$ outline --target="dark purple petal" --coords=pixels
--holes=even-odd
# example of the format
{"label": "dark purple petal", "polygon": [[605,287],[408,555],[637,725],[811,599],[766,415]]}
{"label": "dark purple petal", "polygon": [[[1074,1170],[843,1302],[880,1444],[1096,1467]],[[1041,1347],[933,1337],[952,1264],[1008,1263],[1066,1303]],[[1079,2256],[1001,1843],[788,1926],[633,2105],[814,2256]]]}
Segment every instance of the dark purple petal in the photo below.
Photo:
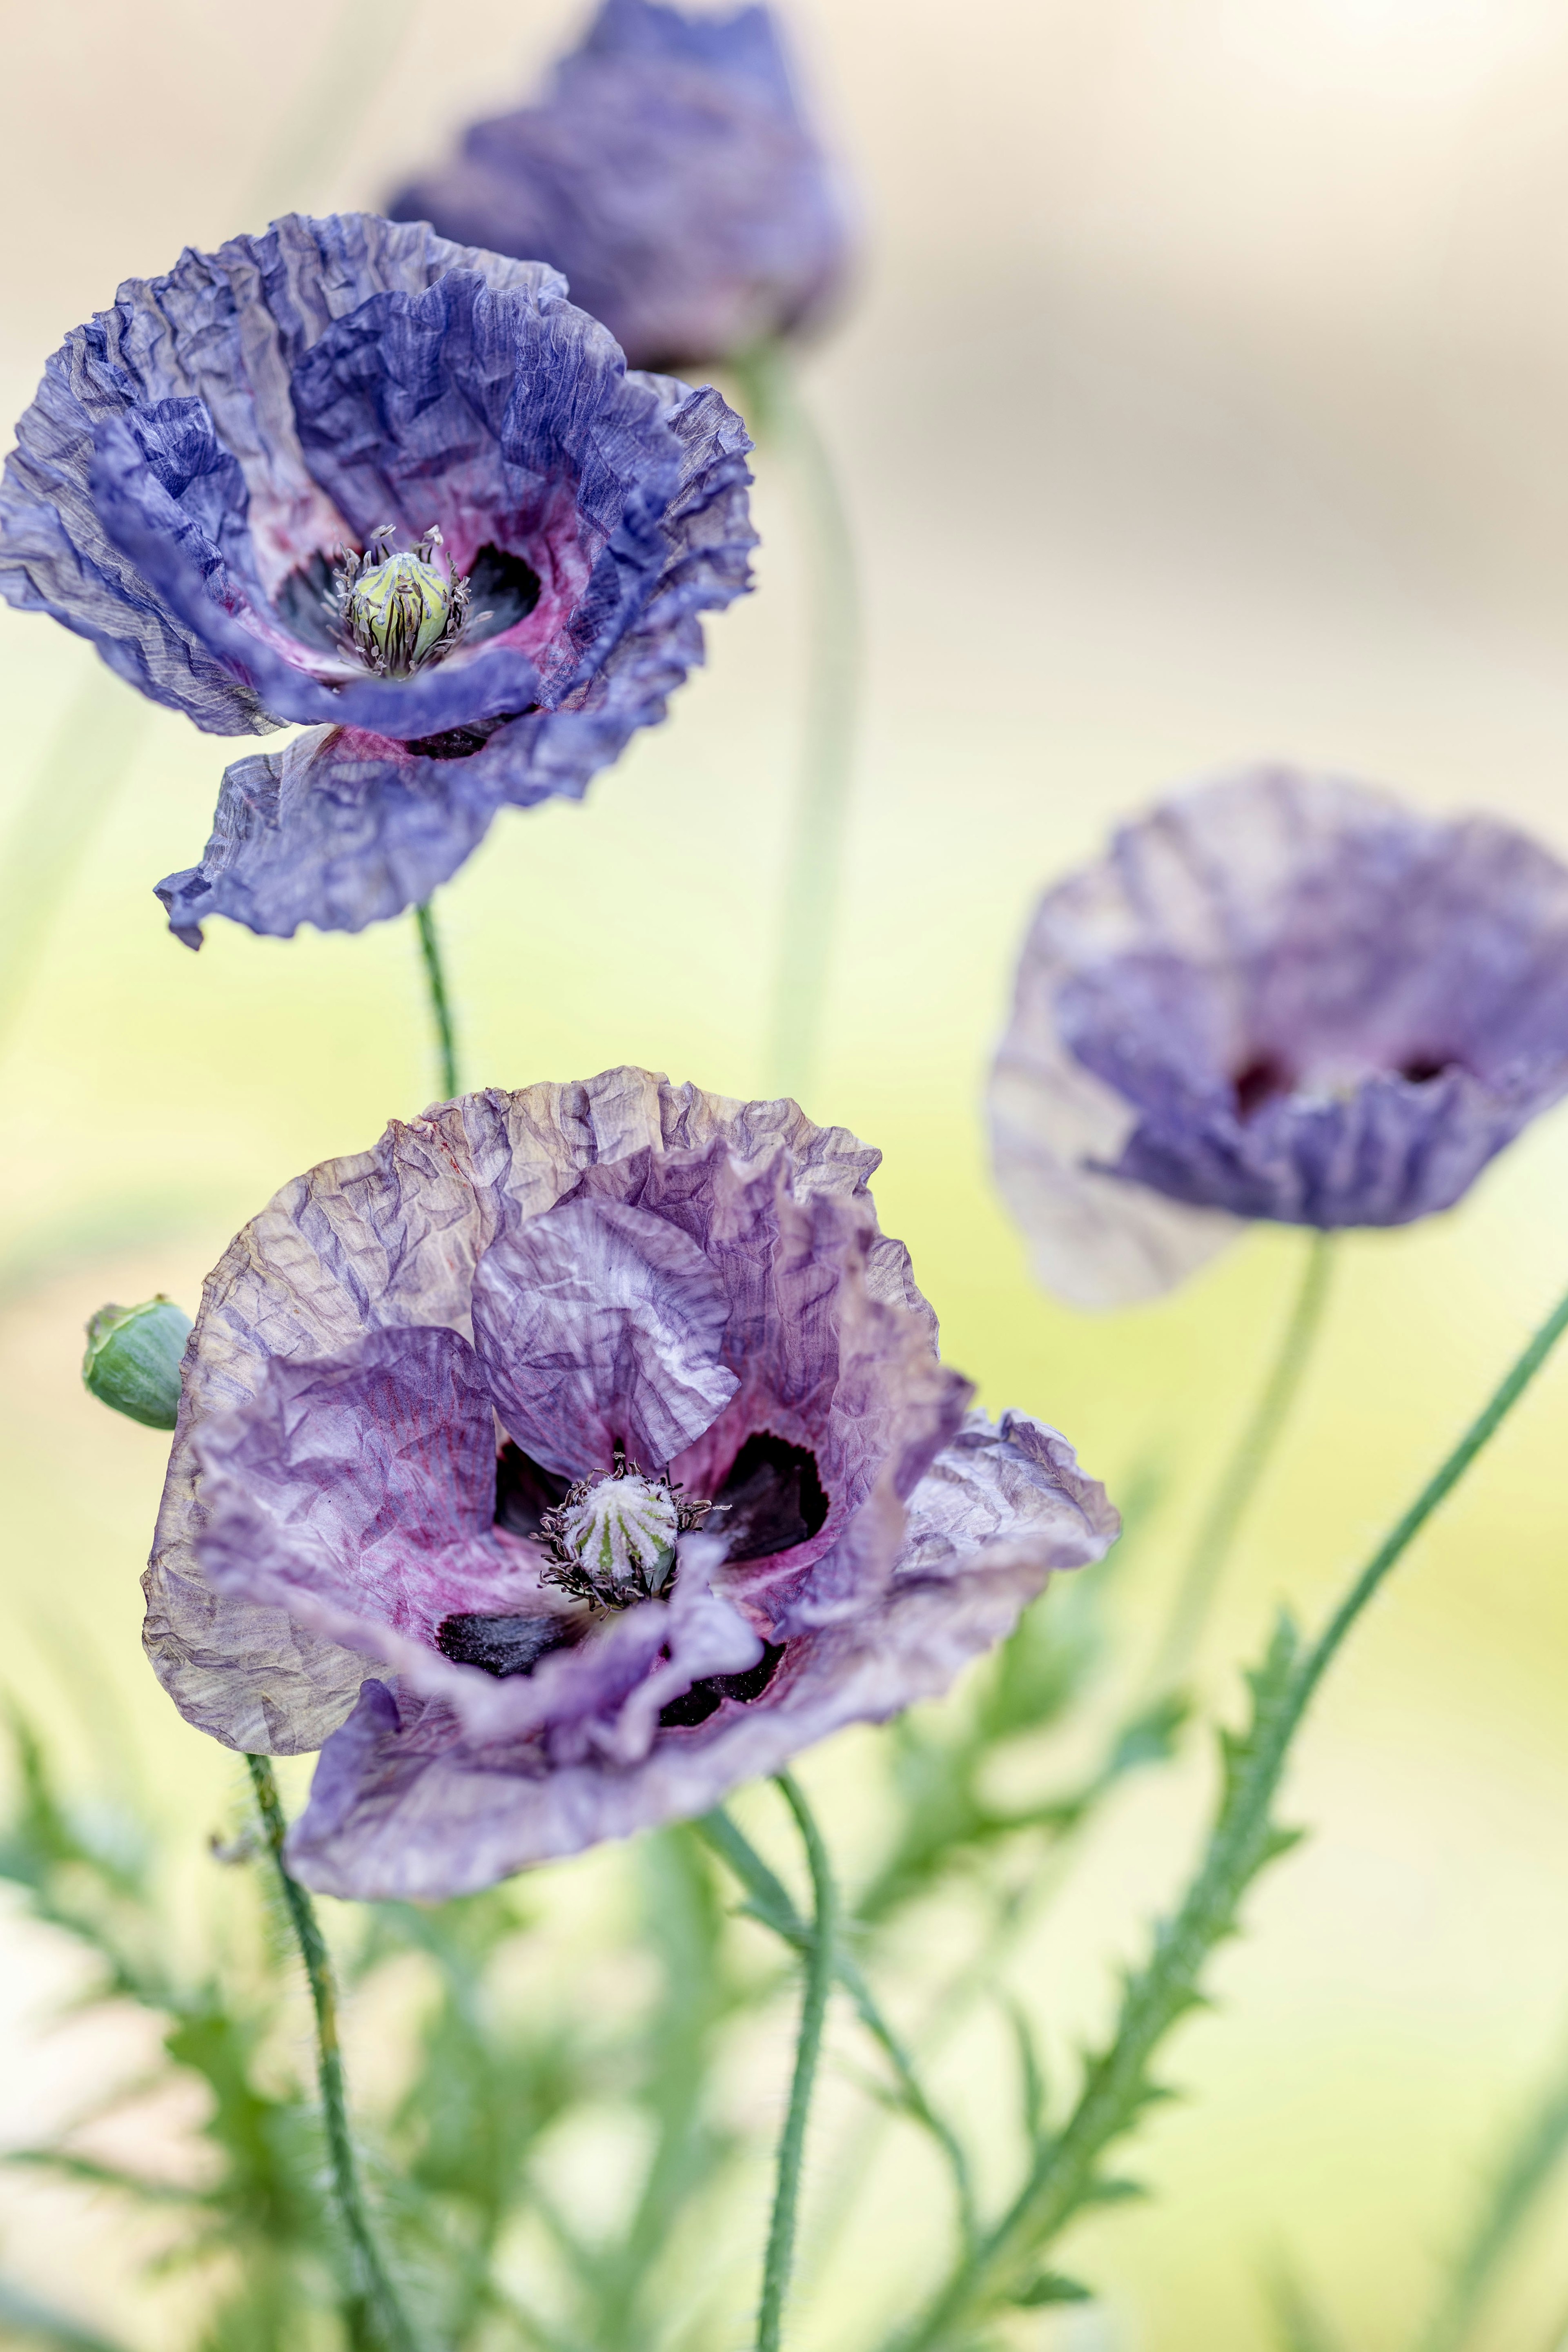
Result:
{"label": "dark purple petal", "polygon": [[617,1448],[650,1470],[661,1469],[707,1430],[740,1384],[720,1358],[731,1306],[718,1270],[679,1226],[625,1203],[588,1198],[566,1202],[491,1245],[476,1272],[472,1306],[475,1347],[498,1412],[510,1436],[535,1460],[570,1478],[610,1466]]}
{"label": "dark purple petal", "polygon": [[[716,394],[626,372],[621,350],[546,267],[448,244],[427,229],[350,215],[315,222],[291,216],[151,281],[133,280],[50,362],[0,488],[0,593],[87,634],[121,675],[215,731],[256,732],[290,719],[318,728],[308,747],[229,772],[204,863],[162,886],[178,932],[191,941],[211,911],[287,935],[302,920],[349,929],[397,910],[457,869],[502,800],[527,806],[555,792],[577,796],[701,659],[700,616],[747,587],[746,434]],[[379,676],[344,642],[324,606],[335,555],[389,524],[413,542],[434,526],[475,593],[465,635],[409,676]]]}
{"label": "dark purple petal", "polygon": [[719,19],[633,0],[607,0],[578,49],[563,61],[544,103],[472,125],[455,158],[403,191],[388,209],[501,251],[548,259],[566,273],[574,299],[607,324],[636,363],[657,366],[737,358],[769,338],[806,329],[827,309],[844,276],[847,246],[844,194],[799,111],[775,18],[756,5]]}
{"label": "dark purple petal", "polygon": [[1501,1147],[1568,1087],[1568,871],[1527,836],[1489,820],[1432,821],[1359,785],[1265,769],[1186,794],[1118,835],[1108,860],[1047,894],[1024,951],[1012,1024],[992,1083],[997,1173],[1047,1283],[1086,1305],[1163,1289],[1254,1218],[1331,1227],[1400,1223],[1452,1205]]}
{"label": "dark purple petal", "polygon": [[342,729],[318,730],[295,739],[281,754],[255,754],[226,770],[212,835],[200,866],[169,877],[157,887],[176,934],[195,946],[207,916],[222,913],[260,932],[289,937],[302,921],[325,929],[356,930],[417,903],[463,863],[501,803],[530,807],[553,794],[578,799],[594,773],[617,758],[636,731],[664,718],[668,696],[704,657],[699,612],[728,601],[746,585],[748,551],[753,541],[747,512],[746,435],[716,393],[685,393],[647,378],[663,401],[663,414],[680,450],[680,487],[663,515],[664,566],[638,620],[621,636],[589,686],[575,690],[564,708],[464,730],[423,747]]}

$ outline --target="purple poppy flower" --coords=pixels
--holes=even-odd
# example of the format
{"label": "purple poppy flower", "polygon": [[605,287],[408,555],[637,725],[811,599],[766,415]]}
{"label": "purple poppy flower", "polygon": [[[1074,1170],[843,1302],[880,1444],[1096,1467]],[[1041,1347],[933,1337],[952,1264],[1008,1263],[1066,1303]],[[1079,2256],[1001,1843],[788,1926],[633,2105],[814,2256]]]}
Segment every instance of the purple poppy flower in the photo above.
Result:
{"label": "purple poppy flower", "polygon": [[1047,1286],[1083,1306],[1116,1303],[1168,1288],[1257,1218],[1325,1229],[1399,1224],[1453,1205],[1499,1150],[1568,1088],[1568,870],[1528,836],[1489,819],[1433,820],[1355,782],[1262,768],[1183,794],[1118,834],[1107,858],[1048,892],[1037,908],[1019,968],[1013,1017],[996,1061],[991,1093],[996,1174]]}
{"label": "purple poppy flower", "polygon": [[397,219],[427,218],[445,235],[550,261],[566,273],[574,299],[606,322],[636,363],[660,367],[734,360],[765,339],[799,332],[820,319],[842,280],[847,247],[845,210],[835,176],[800,115],[776,22],[763,6],[748,6],[729,16],[692,16],[643,0],[606,0],[579,47],[561,63],[545,102],[470,126],[456,158],[399,194],[388,208]]}
{"label": "purple poppy flower", "polygon": [[292,1867],[324,1891],[437,1897],[482,1885],[529,1863],[711,1805],[724,1790],[852,1719],[884,1717],[934,1690],[1004,1633],[1051,1571],[1100,1557],[1116,1533],[1116,1515],[1059,1436],[1021,1415],[970,1412],[968,1383],[939,1361],[934,1324],[900,1244],[880,1234],[866,1182],[879,1155],[783,1102],[739,1104],[624,1069],[585,1083],[471,1095],[391,1129],[374,1150],[298,1179],[237,1238],[210,1279],[184,1365],[184,1396],[147,1587],[147,1646],[163,1682],[191,1721],[236,1748],[292,1751],[325,1744],[310,1801],[293,1831]]}
{"label": "purple poppy flower", "polygon": [[747,436],[717,394],[626,371],[622,353],[548,267],[447,244],[427,229],[355,215],[314,221],[292,215],[147,281],[132,280],[51,360],[0,487],[0,593],[86,635],[120,676],[210,731],[237,733],[307,722],[280,755],[251,756],[228,768],[203,864],[159,886],[174,929],[194,946],[210,912],[285,937],[302,921],[354,930],[426,897],[466,858],[500,806],[580,793],[702,656],[700,612],[729,603],[748,583]]}

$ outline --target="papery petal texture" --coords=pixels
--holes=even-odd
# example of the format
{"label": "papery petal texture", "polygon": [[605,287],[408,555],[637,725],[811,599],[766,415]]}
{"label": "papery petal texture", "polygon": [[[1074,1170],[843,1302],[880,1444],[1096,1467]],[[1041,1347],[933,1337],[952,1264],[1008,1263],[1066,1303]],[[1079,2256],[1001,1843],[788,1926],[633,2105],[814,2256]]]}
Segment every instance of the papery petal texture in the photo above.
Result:
{"label": "papery petal texture", "polygon": [[[87,635],[121,676],[214,732],[255,732],[294,720],[312,730],[282,752],[232,765],[203,863],[161,886],[174,929],[194,945],[212,911],[287,936],[302,921],[351,929],[399,910],[457,870],[500,805],[581,793],[703,656],[700,614],[728,603],[748,584],[747,436],[716,393],[627,371],[619,346],[545,265],[451,244],[425,227],[351,215],[285,219],[150,280],[132,280],[50,361],[0,486],[0,593]],[[413,542],[436,530],[447,581],[467,581],[468,616],[452,646],[404,674],[376,668],[346,635],[333,562],[389,535]]]}
{"label": "papery petal texture", "polygon": [[[181,1711],[227,1744],[255,1751],[325,1746],[315,1795],[296,1832],[295,1867],[312,1884],[344,1891],[447,1895],[596,1839],[690,1811],[847,1720],[892,1712],[946,1680],[1004,1630],[1052,1570],[1098,1557],[1115,1535],[1115,1514],[1061,1439],[1020,1417],[966,1414],[968,1383],[942,1364],[902,1246],[880,1234],[866,1183],[878,1155],[782,1102],[741,1104],[626,1069],[579,1085],[470,1096],[390,1130],[374,1150],[300,1178],[238,1237],[209,1280],[186,1356],[180,1419],[147,1586],[149,1654]],[[607,1612],[554,1584],[543,1522],[572,1480],[620,1476],[631,1449],[680,1496],[700,1497],[666,1591]]]}
{"label": "papery petal texture", "polygon": [[1432,819],[1353,782],[1274,768],[1231,776],[1169,802],[1117,835],[1107,859],[1047,893],[1037,911],[1020,964],[1014,1011],[992,1077],[991,1109],[997,1178],[1048,1286],[1081,1305],[1112,1304],[1167,1288],[1258,1218],[1329,1229],[1402,1223],[1452,1206],[1500,1150],[1568,1088],[1568,868],[1520,831],[1486,818]]}
{"label": "papery petal texture", "polygon": [[808,330],[831,305],[847,266],[847,204],[838,177],[802,115],[775,17],[761,5],[714,17],[637,0],[606,0],[577,49],[562,61],[542,103],[472,124],[453,158],[396,194],[388,208],[395,218],[430,220],[445,236],[552,262],[567,275],[574,299],[608,325],[636,364],[676,368],[736,359],[767,339]]}

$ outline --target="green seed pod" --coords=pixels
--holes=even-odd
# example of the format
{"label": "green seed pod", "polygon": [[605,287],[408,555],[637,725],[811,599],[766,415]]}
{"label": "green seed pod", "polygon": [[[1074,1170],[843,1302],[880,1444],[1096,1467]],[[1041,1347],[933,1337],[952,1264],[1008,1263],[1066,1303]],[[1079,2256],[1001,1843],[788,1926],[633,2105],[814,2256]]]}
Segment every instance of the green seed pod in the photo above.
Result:
{"label": "green seed pod", "polygon": [[110,1303],[99,1310],[87,1325],[88,1346],[82,1367],[83,1383],[101,1402],[147,1426],[173,1431],[181,1392],[180,1365],[186,1338],[193,1327],[190,1317],[163,1294],[129,1309]]}

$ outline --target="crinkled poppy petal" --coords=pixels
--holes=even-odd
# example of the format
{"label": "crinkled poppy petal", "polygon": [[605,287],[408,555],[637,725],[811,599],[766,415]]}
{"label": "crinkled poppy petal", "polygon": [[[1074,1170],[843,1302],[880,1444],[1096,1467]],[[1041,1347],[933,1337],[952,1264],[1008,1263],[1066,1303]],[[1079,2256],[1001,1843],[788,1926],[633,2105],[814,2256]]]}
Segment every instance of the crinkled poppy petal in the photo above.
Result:
{"label": "crinkled poppy petal", "polygon": [[635,1767],[601,1753],[566,1761],[531,1741],[476,1741],[449,1707],[401,1686],[368,1682],[352,1717],[323,1748],[308,1805],[289,1834],[289,1865],[309,1885],[343,1896],[437,1899],[479,1889],[528,1864],[710,1808],[743,1780],[781,1769],[796,1752],[852,1722],[881,1719],[947,1687],[963,1665],[1001,1639],[1053,1572],[1100,1558],[1119,1531],[1116,1514],[1057,1433],[1014,1412],[996,1425],[973,1413],[910,1496],[904,1548],[860,1614],[792,1639],[754,1696],[721,1691],[702,1720],[662,1727]]}
{"label": "crinkled poppy petal", "polygon": [[[239,476],[224,478],[222,504],[194,510],[187,494],[171,493],[181,513],[163,517],[194,550],[196,527],[223,555],[238,600],[276,599],[299,568],[349,537],[348,525],[304,462],[293,409],[292,372],[338,318],[387,290],[416,296],[456,269],[475,272],[489,286],[565,310],[563,282],[548,268],[451,244],[421,225],[397,225],[366,214],[312,220],[289,215],[259,236],[237,237],[209,255],[188,249],[164,277],[124,281],[112,306],[73,331],[49,362],[0,484],[0,593],[25,609],[44,611],[93,641],[110,666],[142,690],[216,733],[258,732],[278,722],[248,666],[260,639],[238,630],[237,615],[202,590],[202,555],[176,566],[183,586],[178,608],[106,527],[94,493],[94,469],[106,463],[123,479],[142,464],[145,500],[127,496],[121,520],[140,543],[159,484],[149,444],[178,408],[193,432],[196,409]],[[277,619],[271,604],[250,608],[258,630]],[[298,715],[331,720],[342,714],[331,707]]]}
{"label": "crinkled poppy petal", "polygon": [[411,1327],[374,1331],[339,1359],[283,1358],[269,1363],[256,1398],[202,1422],[195,1444],[205,1507],[196,1549],[201,1570],[216,1590],[246,1602],[286,1608],[307,1630],[407,1669],[436,1650],[438,1629],[448,1615],[542,1608],[533,1553],[493,1529],[497,1454],[492,1404],[482,1370],[468,1342],[449,1328]]}
{"label": "crinkled poppy petal", "polygon": [[256,754],[231,764],[225,772],[212,833],[199,866],[169,876],[155,887],[175,937],[199,949],[205,920],[224,914],[258,934],[289,938],[306,921],[323,930],[356,931],[420,903],[454,873],[482,839],[501,801],[496,770],[473,760],[436,761],[413,754],[402,744],[342,729],[317,729],[293,739],[280,754]]}
{"label": "crinkled poppy petal", "polygon": [[764,7],[747,7],[723,18],[689,15],[643,0],[607,0],[578,49],[563,62],[544,103],[472,125],[453,159],[403,191],[388,207],[396,217],[430,219],[449,235],[472,236],[499,251],[544,256],[566,272],[576,299],[606,322],[636,362],[654,365],[734,358],[771,337],[803,330],[821,317],[843,281],[848,241],[844,190],[801,115],[775,20]]}
{"label": "crinkled poppy petal", "polygon": [[553,794],[579,798],[595,772],[618,757],[635,732],[663,719],[668,695],[704,657],[699,613],[727,602],[744,588],[752,532],[747,505],[749,441],[734,415],[712,391],[692,392],[648,378],[679,451],[679,487],[661,518],[662,567],[647,601],[587,685],[574,690],[565,708],[456,730],[445,737],[412,744],[344,729],[312,730],[279,753],[255,754],[226,770],[212,836],[199,866],[165,878],[157,887],[177,936],[198,946],[203,921],[220,913],[261,932],[290,937],[300,922],[353,931],[417,903],[462,865],[502,803],[529,807]]}
{"label": "crinkled poppy petal", "polygon": [[1263,769],[1193,792],[1122,831],[1106,860],[1047,894],[1037,911],[1020,966],[1014,1013],[992,1080],[992,1118],[998,1178],[1048,1286],[1081,1304],[1107,1304],[1165,1288],[1257,1217],[1329,1227],[1397,1223],[1451,1206],[1504,1143],[1568,1087],[1568,871],[1524,835],[1486,820],[1433,821],[1354,783]]}
{"label": "crinkled poppy petal", "polygon": [[493,1244],[478,1267],[471,1307],[476,1349],[498,1411],[510,1434],[534,1460],[571,1478],[610,1466],[618,1449],[650,1469],[660,1470],[709,1427],[740,1384],[720,1356],[731,1307],[721,1275],[679,1225],[624,1203],[589,1198],[567,1202]]}
{"label": "crinkled poppy petal", "polygon": [[[50,362],[0,488],[0,593],[87,634],[121,676],[216,732],[255,732],[292,719],[321,730],[307,747],[229,774],[204,862],[162,886],[188,942],[213,911],[286,935],[302,920],[351,929],[394,912],[457,869],[498,805],[580,793],[702,658],[700,616],[748,586],[747,435],[716,393],[634,373],[604,325],[570,302],[553,269],[447,243],[427,229],[350,215],[318,222],[290,216],[152,280],[133,280]],[[438,530],[457,635],[407,675],[384,674],[346,637],[332,571],[343,547],[365,549],[384,527],[414,542]],[[318,814],[304,804],[307,766],[333,805]]]}
{"label": "crinkled poppy petal", "polygon": [[[474,1271],[487,1247],[574,1192],[591,1172],[615,1171],[615,1197],[632,1199],[668,1161],[703,1168],[714,1149],[742,1161],[785,1156],[798,1196],[861,1198],[879,1156],[842,1129],[816,1128],[790,1102],[742,1104],[625,1068],[585,1082],[473,1095],[391,1129],[374,1150],[326,1163],[292,1182],[237,1237],[209,1278],[184,1366],[181,1409],[149,1572],[144,1641],[159,1677],[189,1720],[235,1748],[288,1753],[318,1746],[351,1709],[365,1668],[362,1654],[310,1631],[287,1612],[217,1592],[196,1556],[205,1515],[196,1442],[205,1421],[247,1404],[262,1391],[273,1359],[339,1359],[362,1344],[366,1331],[412,1325],[442,1326],[468,1338]],[[897,1244],[884,1243],[878,1264],[892,1289],[907,1280]]]}

